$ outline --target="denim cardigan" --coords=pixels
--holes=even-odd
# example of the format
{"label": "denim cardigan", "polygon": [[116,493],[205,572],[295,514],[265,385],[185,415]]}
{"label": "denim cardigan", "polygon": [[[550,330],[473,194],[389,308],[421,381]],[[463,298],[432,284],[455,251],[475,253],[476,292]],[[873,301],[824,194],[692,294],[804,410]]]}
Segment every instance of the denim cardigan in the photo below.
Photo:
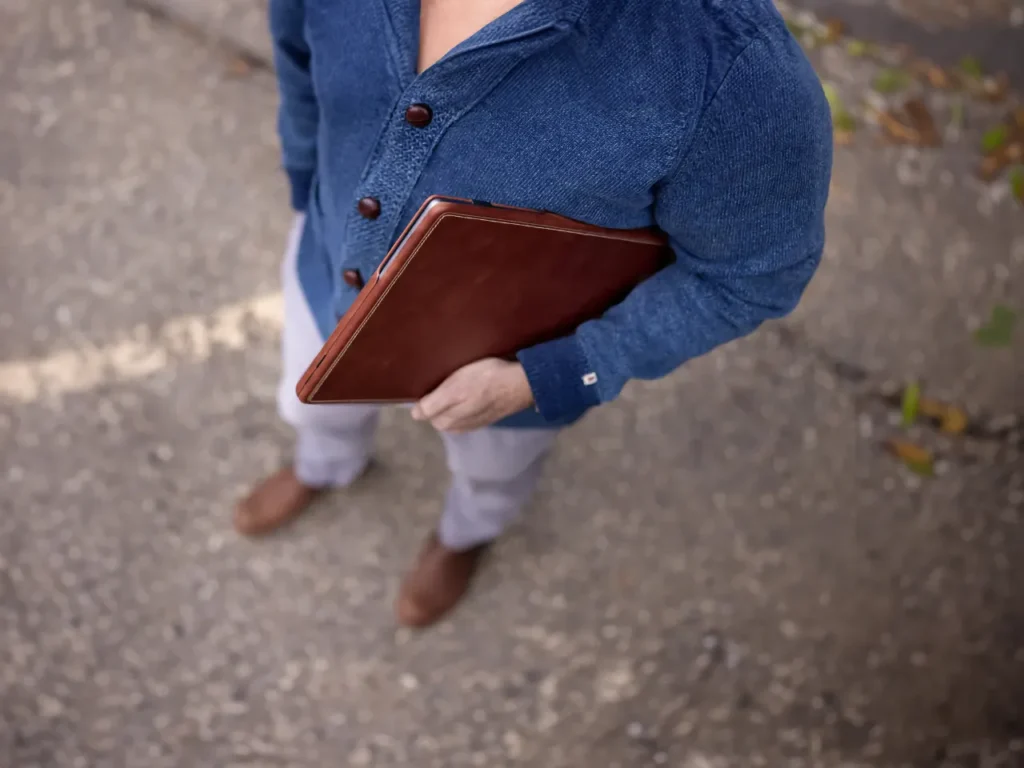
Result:
{"label": "denim cardigan", "polygon": [[829,108],[815,72],[769,0],[526,0],[416,75],[420,0],[270,0],[270,19],[281,100],[279,129],[294,208],[309,214],[297,261],[300,281],[321,333],[326,337],[358,293],[358,275],[370,275],[426,196],[441,194],[546,210],[614,229],[655,226],[668,235],[676,263],[638,286],[623,302],[570,335],[519,352],[538,407],[499,424],[508,427],[570,424],[591,407],[615,399],[630,379],[654,379],[794,308],[820,260],[824,238],[823,214],[831,178],[832,138]]}

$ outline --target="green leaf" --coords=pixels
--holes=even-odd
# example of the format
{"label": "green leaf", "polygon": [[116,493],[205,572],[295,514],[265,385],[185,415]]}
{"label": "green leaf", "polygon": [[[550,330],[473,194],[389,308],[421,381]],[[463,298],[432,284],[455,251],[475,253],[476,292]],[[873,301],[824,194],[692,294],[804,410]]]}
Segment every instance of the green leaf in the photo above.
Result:
{"label": "green leaf", "polygon": [[822,82],[822,87],[831,110],[832,110],[833,114],[840,108],[842,108],[842,102],[837,89],[833,83],[827,82]]}
{"label": "green leaf", "polygon": [[1024,202],[1024,166],[1014,166],[1009,172],[1008,176],[1012,192],[1015,198],[1019,201]]}
{"label": "green leaf", "polygon": [[849,55],[856,57],[862,57],[867,56],[870,50],[870,47],[868,43],[864,41],[855,39],[847,40],[846,46],[846,50]]}
{"label": "green leaf", "polygon": [[999,124],[988,130],[984,135],[981,142],[982,150],[985,154],[990,154],[1003,147],[1008,141],[1010,137],[1010,128],[1004,124]]}
{"label": "green leaf", "polygon": [[844,111],[834,115],[833,122],[834,129],[848,133],[854,131],[856,128],[856,121],[850,113]]}
{"label": "green leaf", "polygon": [[994,347],[1000,347],[1007,346],[1011,343],[1016,322],[1016,312],[1003,305],[997,305],[993,307],[989,321],[975,332],[975,341],[983,346]]}
{"label": "green leaf", "polygon": [[874,81],[873,86],[878,93],[889,94],[898,92],[907,88],[911,82],[911,76],[906,72],[898,69],[888,68],[879,72]]}
{"label": "green leaf", "polygon": [[791,34],[799,40],[808,32],[808,27],[791,18],[788,18],[784,21]]}
{"label": "green leaf", "polygon": [[972,56],[967,56],[960,60],[958,67],[961,73],[971,78],[980,79],[984,74],[983,69],[978,59]]}
{"label": "green leaf", "polygon": [[904,391],[902,401],[902,423],[904,427],[911,427],[915,422],[919,413],[921,398],[921,388],[919,384],[915,382],[908,385]]}
{"label": "green leaf", "polygon": [[914,443],[901,439],[891,439],[886,442],[886,449],[899,459],[904,465],[917,474],[925,476],[930,476],[934,474],[934,457],[932,452]]}
{"label": "green leaf", "polygon": [[930,477],[934,475],[934,461],[905,461],[904,463],[910,470],[916,474],[927,477]]}
{"label": "green leaf", "polygon": [[854,118],[846,108],[842,101],[838,91],[832,83],[827,82],[823,82],[822,86],[832,114],[833,125],[836,130],[849,132],[854,130],[856,126],[856,122]]}

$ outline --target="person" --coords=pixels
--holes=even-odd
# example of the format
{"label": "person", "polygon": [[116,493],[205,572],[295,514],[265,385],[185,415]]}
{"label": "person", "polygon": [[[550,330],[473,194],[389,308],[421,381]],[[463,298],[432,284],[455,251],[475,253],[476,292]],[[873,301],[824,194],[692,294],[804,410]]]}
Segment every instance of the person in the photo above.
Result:
{"label": "person", "polygon": [[428,195],[439,194],[543,210],[611,228],[657,227],[669,238],[676,262],[636,287],[623,302],[568,336],[522,350],[515,361],[481,360],[458,371],[412,409],[412,417],[433,424],[443,439],[452,479],[440,521],[402,582],[395,607],[399,623],[425,627],[448,613],[466,592],[488,545],[515,520],[531,496],[557,433],[592,408],[615,399],[629,380],[662,378],[686,362],[793,310],[819,262],[824,244],[824,212],[831,175],[832,135],[829,108],[814,70],[769,0],[269,0],[270,23],[280,95],[279,132],[296,220],[282,270],[285,310],[279,414],[297,431],[294,462],[258,484],[235,509],[234,526],[245,535],[262,535],[298,517],[320,491],[350,485],[369,463],[378,412],[373,407],[300,404],[293,386],[399,233]]}

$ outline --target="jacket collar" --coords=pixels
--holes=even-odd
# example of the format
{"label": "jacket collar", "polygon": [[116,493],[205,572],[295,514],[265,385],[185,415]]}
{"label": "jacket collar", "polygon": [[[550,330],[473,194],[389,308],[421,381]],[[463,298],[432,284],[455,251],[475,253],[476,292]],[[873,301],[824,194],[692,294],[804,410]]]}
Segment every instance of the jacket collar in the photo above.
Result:
{"label": "jacket collar", "polygon": [[[586,8],[594,0],[525,0],[456,47],[453,52],[474,48],[499,44],[548,27],[569,27],[576,23]],[[420,0],[377,0],[382,6],[389,25],[391,42],[397,50],[397,63],[403,80],[411,80],[415,75],[419,44]]]}

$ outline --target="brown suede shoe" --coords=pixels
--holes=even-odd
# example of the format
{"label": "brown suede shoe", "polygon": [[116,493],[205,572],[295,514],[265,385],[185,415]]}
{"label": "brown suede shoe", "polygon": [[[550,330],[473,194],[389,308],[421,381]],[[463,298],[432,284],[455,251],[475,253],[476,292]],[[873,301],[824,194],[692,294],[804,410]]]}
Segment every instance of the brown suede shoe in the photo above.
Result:
{"label": "brown suede shoe", "polygon": [[466,594],[488,545],[481,545],[465,551],[456,551],[448,549],[442,545],[436,533],[432,533],[425,543],[413,568],[406,576],[401,586],[395,607],[396,616],[399,623],[411,628],[423,628],[434,624],[450,612]]}
{"label": "brown suede shoe", "polygon": [[262,481],[244,498],[237,505],[234,512],[233,523],[237,532],[246,536],[259,536],[272,532],[301,515],[320,492],[320,490],[303,485],[296,476],[292,468],[288,467],[279,470]]}

